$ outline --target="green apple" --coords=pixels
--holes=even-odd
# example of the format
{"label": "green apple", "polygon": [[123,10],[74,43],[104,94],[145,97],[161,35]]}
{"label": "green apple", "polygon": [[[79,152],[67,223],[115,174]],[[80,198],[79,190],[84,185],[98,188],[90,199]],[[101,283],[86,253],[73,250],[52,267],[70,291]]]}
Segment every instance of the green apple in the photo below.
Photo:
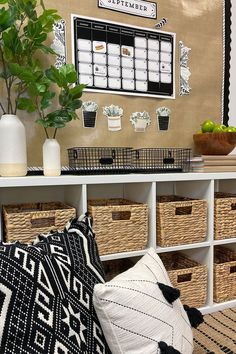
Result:
{"label": "green apple", "polygon": [[213,133],[216,133],[225,132],[227,128],[226,126],[222,124],[218,124],[217,126],[216,124],[213,130]]}
{"label": "green apple", "polygon": [[202,133],[211,132],[212,132],[215,126],[215,123],[211,120],[208,120],[204,121],[201,125],[201,129]]}
{"label": "green apple", "polygon": [[236,127],[232,126],[228,126],[228,128],[227,126],[225,131],[228,132],[236,132]]}

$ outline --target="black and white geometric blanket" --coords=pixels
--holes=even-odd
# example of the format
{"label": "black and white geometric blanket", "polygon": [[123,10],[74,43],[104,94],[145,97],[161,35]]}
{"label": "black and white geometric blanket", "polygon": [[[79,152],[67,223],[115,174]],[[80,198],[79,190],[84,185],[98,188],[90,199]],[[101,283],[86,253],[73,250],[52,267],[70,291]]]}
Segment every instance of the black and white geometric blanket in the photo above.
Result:
{"label": "black and white geometric blanket", "polygon": [[18,243],[9,244],[1,243],[0,248],[0,354],[7,354],[106,354],[110,353],[104,337],[92,303],[94,284],[104,282],[103,269],[98,255],[97,246],[90,227],[88,217],[80,221],[76,218],[68,224],[64,232],[56,232],[46,236],[40,236],[38,241],[35,245],[29,246]]}

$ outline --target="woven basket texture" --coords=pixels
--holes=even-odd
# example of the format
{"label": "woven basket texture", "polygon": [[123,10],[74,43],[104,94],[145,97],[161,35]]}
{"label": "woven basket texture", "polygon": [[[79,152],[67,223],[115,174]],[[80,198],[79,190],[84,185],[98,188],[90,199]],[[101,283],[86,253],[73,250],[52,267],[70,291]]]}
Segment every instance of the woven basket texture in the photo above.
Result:
{"label": "woven basket texture", "polygon": [[129,258],[125,258],[123,259],[117,259],[103,262],[104,269],[105,273],[105,277],[106,281],[110,281],[112,279],[116,276],[124,272],[129,269],[135,265],[135,261]]}
{"label": "woven basket texture", "polygon": [[223,239],[232,238],[236,237],[236,194],[227,193],[219,192],[215,192],[214,209],[214,231],[215,239]]}
{"label": "woven basket texture", "polygon": [[181,293],[180,300],[185,304],[189,306],[198,307],[202,307],[206,303],[207,293],[207,266],[200,264],[197,262],[188,258],[184,255],[178,252],[174,252],[170,253],[164,253],[159,255],[163,262],[167,270],[171,282],[174,287],[179,289]]}
{"label": "woven basket texture", "polygon": [[214,302],[221,302],[231,300],[236,298],[236,251],[225,247],[219,246],[215,246],[214,251]]}
{"label": "woven basket texture", "polygon": [[5,228],[5,238],[6,242],[19,241],[26,243],[31,243],[38,234],[42,233],[46,233],[52,230],[53,231],[59,230],[64,228],[69,219],[76,216],[76,209],[60,202],[48,202],[46,203],[28,203],[7,205],[3,206],[3,213]]}
{"label": "woven basket texture", "polygon": [[146,247],[148,234],[148,208],[147,204],[140,203],[120,198],[116,198],[112,199],[104,199],[88,200],[88,212],[93,216],[93,229],[95,233],[99,251],[102,255],[106,254],[123,252],[141,250]]}
{"label": "woven basket texture", "polygon": [[157,244],[162,247],[201,242],[205,240],[207,233],[207,201],[203,200],[194,199],[173,195],[167,195],[163,196],[157,196],[157,203],[156,214],[157,220]]}

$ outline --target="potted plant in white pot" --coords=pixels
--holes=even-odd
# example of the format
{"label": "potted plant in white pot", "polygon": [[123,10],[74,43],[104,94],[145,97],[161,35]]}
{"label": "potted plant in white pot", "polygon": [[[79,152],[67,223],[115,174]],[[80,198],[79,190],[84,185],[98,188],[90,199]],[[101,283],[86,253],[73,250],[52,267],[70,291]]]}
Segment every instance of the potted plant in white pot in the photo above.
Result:
{"label": "potted plant in white pot", "polygon": [[96,120],[98,108],[98,104],[92,101],[84,101],[82,105],[83,124],[83,126],[86,128],[94,128],[96,124]]}
{"label": "potted plant in white pot", "polygon": [[131,114],[130,119],[131,122],[135,129],[135,132],[145,132],[147,125],[148,127],[151,123],[151,119],[148,112],[144,111],[145,112],[135,112]]}
{"label": "potted plant in white pot", "polygon": [[33,78],[39,67],[39,62],[35,57],[42,53],[55,53],[45,42],[49,34],[52,30],[52,24],[60,18],[56,10],[46,9],[42,0],[25,1],[13,0],[1,0],[0,5],[6,4],[6,7],[0,7],[0,81],[3,87],[4,94],[1,98],[0,107],[2,111],[2,116],[0,120],[0,176],[22,176],[26,175],[27,171],[26,136],[24,126],[21,121],[17,116],[18,109],[24,109],[22,104],[24,100],[30,79]]}
{"label": "potted plant in white pot", "polygon": [[121,130],[121,118],[123,115],[123,110],[121,107],[111,104],[113,105],[103,107],[103,114],[107,117],[108,121],[108,130],[113,131],[117,131]]}
{"label": "potted plant in white pot", "polygon": [[[37,111],[39,118],[35,121],[44,128],[46,139],[43,146],[43,163],[44,175],[49,176],[56,176],[61,174],[60,146],[56,139],[56,136],[58,129],[65,127],[66,124],[71,121],[79,118],[76,112],[82,105],[81,96],[86,85],[80,84],[76,84],[78,81],[78,76],[73,64],[66,64],[58,68],[52,66],[48,69],[44,71],[39,69],[34,75],[34,79],[31,78],[28,84],[28,97],[21,98],[19,106],[20,109],[24,109],[30,112]],[[16,72],[20,71],[20,67],[16,67]]]}
{"label": "potted plant in white pot", "polygon": [[159,130],[164,131],[168,130],[169,129],[169,125],[171,110],[168,108],[163,106],[156,109],[157,121]]}

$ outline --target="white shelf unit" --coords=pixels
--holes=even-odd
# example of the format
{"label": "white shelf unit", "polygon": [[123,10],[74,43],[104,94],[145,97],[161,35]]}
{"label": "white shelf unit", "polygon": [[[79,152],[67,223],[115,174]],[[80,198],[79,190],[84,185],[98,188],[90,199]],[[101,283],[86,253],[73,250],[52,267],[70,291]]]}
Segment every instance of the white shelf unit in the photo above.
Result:
{"label": "white shelf unit", "polygon": [[[208,273],[207,302],[201,309],[203,313],[208,313],[224,309],[224,308],[236,306],[236,299],[222,303],[213,303],[213,271],[214,249],[214,245],[224,245],[231,248],[236,249],[236,238],[221,240],[214,240],[214,191],[232,192],[236,192],[236,173],[177,173],[175,174],[130,174],[126,175],[70,176],[48,177],[40,176],[24,177],[0,178],[0,206],[5,204],[31,202],[60,201],[73,205],[77,210],[77,215],[87,212],[87,200],[98,198],[114,198],[118,197],[130,199],[139,202],[144,202],[148,204],[149,212],[149,221],[148,242],[147,247],[154,247],[158,253],[166,252],[181,251],[194,260],[207,265]],[[207,200],[208,208],[208,228],[207,237],[205,242],[181,245],[169,247],[159,247],[156,243],[156,195],[171,194],[203,199]],[[103,261],[133,257],[139,257],[145,254],[146,250],[131,252],[125,252],[100,256]],[[1,219],[0,228],[0,236],[3,237],[3,224]]]}

